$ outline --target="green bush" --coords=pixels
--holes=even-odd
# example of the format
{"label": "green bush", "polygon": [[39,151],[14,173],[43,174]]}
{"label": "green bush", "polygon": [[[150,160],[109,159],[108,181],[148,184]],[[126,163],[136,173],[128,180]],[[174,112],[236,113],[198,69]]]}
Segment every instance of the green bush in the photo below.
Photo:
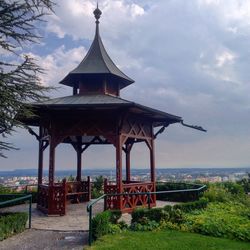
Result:
{"label": "green bush", "polygon": [[206,208],[208,204],[208,200],[205,198],[201,198],[200,200],[192,202],[190,202],[179,204],[174,205],[173,209],[179,209],[184,212],[189,212],[193,211],[197,209],[202,209]]}
{"label": "green bush", "polygon": [[111,212],[109,211],[104,211],[104,212],[97,214],[92,220],[92,231],[93,239],[95,240],[100,237],[109,233],[110,233],[111,229],[111,221],[110,223],[111,217]]}
{"label": "green bush", "polygon": [[127,230],[129,227],[127,223],[123,220],[118,223],[118,224],[121,230]]}
{"label": "green bush", "polygon": [[170,222],[175,223],[173,224],[178,224],[178,225],[184,222],[185,220],[185,218],[183,212],[179,209],[173,209],[170,214]]}
{"label": "green bush", "polygon": [[204,210],[199,214],[187,214],[186,220],[184,224],[188,227],[190,232],[194,232],[212,236],[219,237],[229,238],[247,241],[250,241],[250,221],[248,217],[249,213],[249,208],[240,203],[236,202],[229,202],[225,203],[219,202],[214,202],[209,204],[206,210]]}
{"label": "green bush", "polygon": [[141,223],[137,223],[137,222],[132,223],[130,229],[134,231],[152,231],[158,229],[160,225],[159,223],[155,221],[151,221],[147,219],[145,219],[145,221]]}
{"label": "green bush", "polygon": [[111,222],[113,224],[117,224],[119,219],[121,218],[122,214],[120,210],[115,210],[111,211],[110,223]]}
{"label": "green bush", "polygon": [[245,178],[244,178],[236,183],[240,184],[243,188],[245,193],[249,193],[250,191],[250,173],[247,174],[249,175]]}
{"label": "green bush", "polygon": [[[157,200],[170,201],[184,202],[197,200],[198,199],[203,195],[203,190],[201,191],[182,192],[174,193],[166,193],[156,194],[156,196]],[[202,185],[197,184],[181,183],[157,183],[156,187],[156,191],[165,191],[178,190],[195,189],[202,186]]]}
{"label": "green bush", "polygon": [[103,189],[104,181],[104,177],[102,176],[98,176],[94,179],[96,180],[92,183],[91,193],[91,197],[95,199],[96,198],[101,197],[99,196],[103,195]]}
{"label": "green bush", "polygon": [[145,216],[146,218],[147,210],[148,209],[143,208],[140,208],[133,210],[132,215],[131,213],[132,218],[131,222],[133,223],[136,222],[140,222]]}
{"label": "green bush", "polygon": [[169,213],[164,210],[165,209],[159,208],[148,209],[146,208],[138,208],[140,209],[135,209],[132,213],[132,223],[138,223],[145,224],[145,221],[154,221],[158,223],[162,221],[170,219],[169,218]]}
{"label": "green bush", "polygon": [[210,185],[209,189],[204,193],[204,197],[208,199],[208,201],[213,202],[226,202],[231,200],[232,199],[232,195],[228,192],[221,186],[214,185]]}
{"label": "green bush", "polygon": [[222,184],[225,189],[230,193],[234,195],[240,195],[244,194],[244,189],[242,185],[236,183],[230,182],[225,182]]}
{"label": "green bush", "polygon": [[164,209],[160,208],[156,208],[152,209],[149,209],[147,212],[147,216],[149,220],[158,222],[158,223],[162,221],[169,220],[170,217],[168,211],[167,213]]}
{"label": "green bush", "polygon": [[5,239],[14,234],[24,231],[25,227],[28,217],[27,213],[2,213],[4,214],[0,214],[0,241],[4,240]]}
{"label": "green bush", "polygon": [[91,198],[94,199],[98,198],[103,195],[103,192],[96,190],[98,189],[92,188],[91,191]]}

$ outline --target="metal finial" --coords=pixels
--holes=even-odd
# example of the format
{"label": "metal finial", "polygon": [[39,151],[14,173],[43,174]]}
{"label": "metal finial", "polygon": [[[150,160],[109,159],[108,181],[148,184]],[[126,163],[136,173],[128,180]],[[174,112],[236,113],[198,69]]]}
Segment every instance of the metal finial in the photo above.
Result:
{"label": "metal finial", "polygon": [[100,19],[102,13],[98,6],[98,2],[97,1],[97,6],[93,13],[96,19],[96,23],[99,23],[99,19]]}

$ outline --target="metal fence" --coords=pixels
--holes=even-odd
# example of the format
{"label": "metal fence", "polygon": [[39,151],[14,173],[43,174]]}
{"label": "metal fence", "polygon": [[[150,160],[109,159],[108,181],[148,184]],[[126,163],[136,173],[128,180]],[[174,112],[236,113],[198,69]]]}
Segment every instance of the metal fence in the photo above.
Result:
{"label": "metal fence", "polygon": [[31,228],[31,218],[32,200],[32,195],[30,194],[0,194],[0,199],[4,198],[5,199],[7,200],[0,202],[0,208],[4,208],[15,205],[16,203],[29,200],[28,214],[29,220],[29,228]]}

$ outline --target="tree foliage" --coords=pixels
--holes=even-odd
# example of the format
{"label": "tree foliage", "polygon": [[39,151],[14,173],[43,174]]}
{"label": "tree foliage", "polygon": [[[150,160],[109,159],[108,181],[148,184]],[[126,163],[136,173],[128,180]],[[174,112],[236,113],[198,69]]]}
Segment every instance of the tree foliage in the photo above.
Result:
{"label": "tree foliage", "polygon": [[0,81],[0,157],[4,157],[4,151],[9,150],[14,148],[12,144],[6,142],[6,139],[13,131],[15,127],[26,127],[16,118],[21,115],[25,117],[33,115],[27,104],[29,101],[39,101],[44,98],[44,95],[48,88],[42,85],[39,75],[44,72],[40,66],[39,67],[31,55],[24,53],[27,47],[39,42],[41,38],[38,32],[38,25],[44,21],[44,16],[50,13],[54,4],[51,0],[0,0]]}

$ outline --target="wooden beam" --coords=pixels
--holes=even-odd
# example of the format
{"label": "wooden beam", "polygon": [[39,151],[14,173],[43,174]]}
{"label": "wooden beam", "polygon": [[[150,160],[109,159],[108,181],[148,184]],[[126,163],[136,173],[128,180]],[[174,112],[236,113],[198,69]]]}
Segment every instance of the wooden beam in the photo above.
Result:
{"label": "wooden beam", "polygon": [[26,128],[28,128],[28,132],[32,135],[36,137],[37,140],[41,140],[40,139],[42,135],[42,132],[41,132],[39,127],[39,135],[37,135],[37,133],[29,127]]}

